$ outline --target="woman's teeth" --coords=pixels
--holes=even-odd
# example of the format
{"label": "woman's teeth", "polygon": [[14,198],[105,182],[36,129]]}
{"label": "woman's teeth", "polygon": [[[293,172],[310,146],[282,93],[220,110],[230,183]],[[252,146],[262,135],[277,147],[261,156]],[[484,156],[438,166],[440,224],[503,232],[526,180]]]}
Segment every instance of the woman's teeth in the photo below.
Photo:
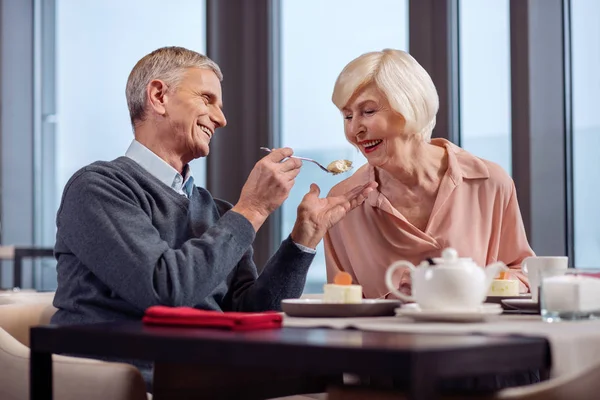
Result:
{"label": "woman's teeth", "polygon": [[362,146],[366,148],[370,148],[375,146],[381,143],[383,141],[381,140],[374,140],[362,144]]}

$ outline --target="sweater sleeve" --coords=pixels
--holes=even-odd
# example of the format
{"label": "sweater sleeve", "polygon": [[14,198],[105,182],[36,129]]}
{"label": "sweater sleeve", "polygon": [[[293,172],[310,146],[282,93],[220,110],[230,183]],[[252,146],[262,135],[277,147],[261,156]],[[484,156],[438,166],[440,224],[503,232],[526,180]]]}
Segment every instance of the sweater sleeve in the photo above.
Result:
{"label": "sweater sleeve", "polygon": [[281,244],[278,250],[268,261],[260,275],[256,276],[256,268],[252,259],[252,249],[243,257],[236,271],[231,287],[231,297],[230,310],[235,311],[258,311],[281,310],[281,300],[288,298],[296,298],[300,297],[304,288],[307,272],[315,254],[303,251],[288,237]]}
{"label": "sweater sleeve", "polygon": [[239,214],[229,211],[199,237],[188,240],[178,249],[171,248],[153,225],[152,221],[128,186],[116,178],[91,171],[85,171],[72,179],[66,188],[57,216],[57,234],[75,256],[102,282],[124,300],[141,310],[159,304],[174,306],[200,304],[236,267],[254,240],[255,233],[249,221]]}

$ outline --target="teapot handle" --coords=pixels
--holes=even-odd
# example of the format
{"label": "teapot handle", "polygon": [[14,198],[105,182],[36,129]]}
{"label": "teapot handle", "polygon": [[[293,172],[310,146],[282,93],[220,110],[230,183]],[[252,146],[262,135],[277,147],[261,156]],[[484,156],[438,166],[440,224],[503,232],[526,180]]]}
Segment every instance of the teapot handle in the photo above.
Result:
{"label": "teapot handle", "polygon": [[526,257],[526,258],[522,260],[521,265],[521,269],[523,273],[527,276],[529,275],[529,272],[527,267],[527,263],[529,259],[536,258],[529,256],[531,257]]}
{"label": "teapot handle", "polygon": [[407,261],[401,260],[395,262],[389,266],[386,272],[385,279],[386,285],[391,292],[396,296],[402,300],[406,302],[415,302],[414,297],[405,294],[401,292],[393,286],[392,277],[395,271],[400,268],[409,268],[411,271],[411,275],[417,268],[411,263]]}

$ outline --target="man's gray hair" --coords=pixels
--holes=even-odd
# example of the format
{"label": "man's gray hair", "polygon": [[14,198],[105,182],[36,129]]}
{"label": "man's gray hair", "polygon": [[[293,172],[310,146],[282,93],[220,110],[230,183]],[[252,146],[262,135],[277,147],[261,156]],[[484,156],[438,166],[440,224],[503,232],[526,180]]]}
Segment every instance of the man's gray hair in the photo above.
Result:
{"label": "man's gray hair", "polygon": [[129,75],[126,87],[126,97],[131,120],[132,126],[135,127],[136,122],[143,121],[145,117],[147,102],[147,86],[153,80],[158,79],[163,81],[167,86],[169,90],[174,90],[182,78],[187,68],[199,68],[212,70],[217,76],[220,81],[224,78],[219,67],[215,62],[206,56],[191,50],[185,48],[172,46],[160,48],[150,53],[137,62]]}

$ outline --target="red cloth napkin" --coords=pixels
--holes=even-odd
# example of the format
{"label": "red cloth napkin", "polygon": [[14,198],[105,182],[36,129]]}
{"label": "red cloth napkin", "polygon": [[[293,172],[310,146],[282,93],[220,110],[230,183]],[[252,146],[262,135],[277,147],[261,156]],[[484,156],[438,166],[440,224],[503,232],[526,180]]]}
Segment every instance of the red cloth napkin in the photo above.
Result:
{"label": "red cloth napkin", "polygon": [[152,306],[147,309],[143,318],[143,322],[147,324],[158,325],[171,325],[197,327],[205,327],[234,330],[248,330],[271,329],[281,328],[283,319],[281,314],[274,312],[253,313],[208,311],[187,307],[178,307]]}

